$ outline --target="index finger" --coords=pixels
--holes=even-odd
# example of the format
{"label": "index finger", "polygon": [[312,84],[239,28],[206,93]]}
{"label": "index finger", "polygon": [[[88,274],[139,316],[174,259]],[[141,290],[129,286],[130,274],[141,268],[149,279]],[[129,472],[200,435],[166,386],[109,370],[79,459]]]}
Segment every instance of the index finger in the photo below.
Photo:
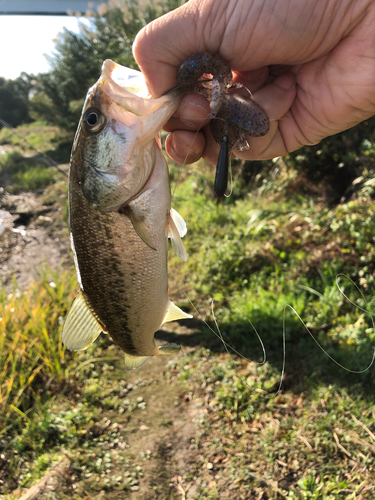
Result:
{"label": "index finger", "polygon": [[177,68],[192,54],[208,51],[203,40],[199,35],[196,16],[193,9],[189,8],[189,4],[184,4],[179,8],[155,20],[146,26],[137,34],[133,46],[133,54],[145,78],[148,89],[153,96],[157,97],[177,85],[176,76]]}

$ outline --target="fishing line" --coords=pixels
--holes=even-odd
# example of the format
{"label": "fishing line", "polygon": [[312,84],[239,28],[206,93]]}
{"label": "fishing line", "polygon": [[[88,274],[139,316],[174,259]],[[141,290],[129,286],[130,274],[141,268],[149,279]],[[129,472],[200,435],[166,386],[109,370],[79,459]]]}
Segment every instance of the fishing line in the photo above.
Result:
{"label": "fishing line", "polygon": [[[374,348],[372,358],[367,367],[361,370],[352,370],[346,367],[333,358],[323,347],[314,336],[297,311],[289,304],[285,304],[283,312],[282,343],[283,356],[282,357],[282,365],[280,381],[276,392],[270,395],[264,395],[265,398],[274,398],[280,393],[285,375],[286,359],[286,315],[288,309],[294,313],[310,336],[325,355],[338,366],[342,369],[350,373],[357,374],[362,374],[369,370],[374,363],[375,359],[375,346]],[[211,312],[217,332],[203,319],[203,317],[189,297],[172,271],[170,271],[173,277],[178,284],[179,288],[198,316],[203,323],[214,335],[220,339],[227,353],[233,362],[232,352],[249,362],[253,361],[242,354],[225,341],[217,320],[214,310],[214,299],[211,299]],[[355,287],[361,295],[364,301],[367,303],[366,298],[356,283],[344,274],[340,274],[336,276],[336,285],[341,294],[353,305],[364,312],[370,315],[374,330],[375,332],[375,326],[373,318],[375,314],[363,308],[351,300],[342,290],[338,283],[339,277],[347,278]],[[246,319],[256,334],[261,346],[263,353],[263,360],[260,362],[254,362],[258,365],[263,365],[266,361],[266,352],[264,344],[256,328],[239,306],[235,305],[235,308],[239,310],[242,317]],[[244,385],[251,389],[252,388],[247,381],[244,375],[242,375],[237,366],[234,364],[235,369]],[[310,291],[309,287],[300,286],[300,288]],[[225,297],[226,300],[233,301],[234,299]]]}
{"label": "fishing line", "polygon": [[[253,329],[260,343],[263,354],[263,360],[260,362],[255,362],[248,358],[238,351],[228,343],[224,339],[214,312],[214,299],[211,299],[211,311],[217,332],[204,320],[202,315],[198,310],[194,303],[190,299],[178,280],[171,270],[170,273],[178,284],[180,290],[193,308],[197,315],[203,323],[216,337],[220,339],[227,353],[230,357],[234,365],[235,370],[243,383],[245,385],[250,389],[252,389],[251,385],[247,382],[247,378],[241,373],[233,361],[233,357],[229,349],[247,362],[251,362],[260,366],[266,363],[267,358],[264,344],[257,330],[246,314],[244,314],[240,307],[236,305],[235,306],[241,313],[244,318],[246,319]],[[265,399],[270,399],[276,397],[279,393],[281,389],[285,374],[286,356],[285,325],[285,310],[284,312],[283,344],[283,355],[281,375],[279,385],[277,390],[274,394],[268,395],[264,395]],[[226,297],[226,300],[232,301],[232,299]]]}
{"label": "fishing line", "polygon": [[[278,386],[277,391],[273,394],[265,396],[265,398],[273,398],[277,396],[281,390],[283,381],[284,380],[286,361],[286,344],[285,313],[285,309],[284,307],[283,321],[283,325],[282,346],[283,350],[282,367],[279,385]],[[255,364],[262,365],[266,362],[266,353],[265,348],[260,336],[255,327],[244,312],[238,307],[240,306],[234,305],[246,319],[250,324],[255,332],[261,344],[263,351],[263,361]],[[213,299],[212,302],[212,313],[216,327],[217,328],[223,342],[224,343],[214,312],[213,307]],[[240,376],[243,383],[249,388],[251,388],[244,376],[243,376],[235,366],[237,372]],[[228,350],[226,344],[224,346],[228,354],[231,358],[233,360],[231,353]],[[250,362],[252,361],[241,355],[242,358]],[[231,301],[234,299],[228,298],[227,300]],[[234,350],[230,345],[229,347]]]}
{"label": "fishing line", "polygon": [[[252,362],[247,357],[243,355],[224,340],[221,333],[222,332],[218,333],[203,319],[203,315],[199,311],[195,305],[190,299],[185,291],[182,287],[179,281],[171,270],[168,270],[178,284],[179,288],[200,319],[211,332],[223,342],[224,346],[226,346],[243,359],[247,361]],[[254,330],[260,342],[262,348],[263,354],[263,361],[256,364],[263,365],[266,361],[266,352],[262,341],[259,334],[249,319],[245,316],[248,321]],[[215,318],[215,324],[218,326]]]}
{"label": "fishing line", "polygon": [[339,278],[342,277],[348,279],[356,288],[361,295],[363,300],[367,304],[368,302],[361,290],[355,282],[349,277],[344,274],[341,273],[336,276],[336,285],[341,294],[354,306],[367,314],[369,314],[371,317],[372,322],[374,331],[375,331],[375,326],[373,318],[375,314],[363,308],[356,303],[351,300],[344,292],[338,283]]}
{"label": "fishing line", "polygon": [[295,314],[302,324],[307,332],[325,355],[332,361],[341,368],[351,373],[356,374],[361,374],[369,370],[373,364],[375,360],[375,347],[374,350],[373,355],[370,363],[365,369],[357,371],[356,370],[352,370],[344,366],[334,359],[323,347],[314,336],[310,330],[304,322],[301,317],[297,312],[291,305],[287,304],[284,308],[283,321],[283,328],[285,328],[285,317],[286,309],[288,308]]}
{"label": "fishing line", "polygon": [[[361,370],[352,370],[346,367],[333,358],[323,347],[314,336],[301,317],[291,304],[285,304],[283,313],[282,344],[283,354],[281,376],[279,386],[276,392],[272,397],[274,397],[280,392],[285,373],[286,359],[286,314],[288,309],[294,313],[310,336],[326,356],[338,366],[348,372],[355,374],[362,374],[369,370],[374,363],[375,359],[375,346],[374,348],[372,358],[367,367]],[[214,312],[214,301],[212,298],[211,307],[211,312],[217,332],[204,320],[196,307],[183,289],[173,273],[171,273],[186,298],[200,318],[210,331],[221,340],[225,349],[230,357],[232,356],[229,350],[246,360],[251,361],[240,353],[226,342],[223,337]],[[375,313],[372,313],[350,299],[344,292],[339,283],[339,278],[345,278],[349,279],[361,295],[367,305],[367,301],[359,287],[349,278],[343,274],[336,275],[336,285],[338,289],[347,301],[363,312],[370,315],[374,332],[375,330],[374,317]],[[255,332],[261,344],[263,352],[263,360],[260,364],[266,363],[266,354],[264,345],[255,327],[243,312],[236,306],[240,311],[243,317],[245,317]],[[240,376],[243,383],[250,387],[247,382],[236,367],[237,372]],[[229,195],[233,193],[233,183],[232,170],[230,170],[231,186],[231,191]],[[312,289],[301,285],[300,288],[304,289],[312,293]],[[174,196],[178,183],[176,182],[173,192]],[[242,171],[244,167],[244,160],[240,170]],[[195,138],[198,132],[197,130]]]}
{"label": "fishing line", "polygon": [[5,126],[15,135],[25,143],[36,152],[41,155],[50,162],[50,166],[54,167],[67,177],[68,177],[68,175],[65,171],[61,169],[57,163],[54,160],[34,146],[26,139],[20,134],[8,123],[4,120],[0,118],[0,123],[1,123]]}
{"label": "fishing line", "polygon": [[[203,317],[189,297],[172,271],[170,271],[173,277],[178,284],[180,289],[203,323],[214,335],[220,339],[227,353],[233,362],[232,354],[229,349],[246,361],[255,363],[255,364],[260,366],[266,363],[267,358],[264,344],[255,326],[239,306],[235,305],[235,308],[239,310],[241,314],[248,322],[251,326],[257,337],[261,346],[263,355],[263,360],[259,362],[255,362],[251,360],[238,351],[229,344],[224,339],[214,312],[214,299],[211,299],[211,311],[217,332],[203,319]],[[278,395],[281,389],[285,374],[286,358],[286,343],[285,312],[285,308],[290,306],[285,306],[283,318],[283,331],[282,344],[283,350],[282,367],[280,380],[277,391],[273,394],[263,396],[267,399],[273,398]],[[250,389],[252,388],[243,374],[242,375],[237,366],[234,363],[234,367],[242,382]],[[226,297],[226,300],[233,301],[233,299]]]}

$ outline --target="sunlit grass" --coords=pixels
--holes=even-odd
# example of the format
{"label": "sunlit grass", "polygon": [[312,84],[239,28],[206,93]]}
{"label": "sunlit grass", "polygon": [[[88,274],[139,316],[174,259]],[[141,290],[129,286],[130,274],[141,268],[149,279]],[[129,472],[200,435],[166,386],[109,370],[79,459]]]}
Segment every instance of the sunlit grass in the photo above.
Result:
{"label": "sunlit grass", "polygon": [[[353,280],[362,291],[364,297],[350,280],[342,278],[340,284],[353,302],[369,311],[373,311],[372,299],[374,288],[374,205],[370,199],[359,199],[330,209],[307,199],[278,196],[277,200],[255,193],[233,201],[229,198],[220,204],[210,197],[204,181],[208,174],[195,172],[194,178],[188,178],[179,184],[174,195],[173,205],[186,220],[188,229],[184,242],[189,257],[186,265],[173,258],[171,269],[203,317],[212,323],[210,300],[215,299],[215,315],[224,332],[224,339],[247,354],[253,344],[249,319],[260,334],[272,358],[281,357],[282,337],[285,332],[287,349],[295,349],[298,356],[307,350],[313,352],[309,363],[311,367],[325,359],[329,367],[332,363],[316,345],[300,319],[290,308],[294,308],[319,344],[337,361],[352,370],[363,370],[371,361],[375,336],[371,316],[353,306],[340,292],[336,284],[336,276],[343,273]],[[194,314],[193,308],[178,290],[178,285],[171,285],[184,304]],[[373,378],[371,369],[362,376],[368,380]],[[343,378],[349,375],[343,371]]]}
{"label": "sunlit grass", "polygon": [[8,425],[12,425],[12,418],[21,416],[27,419],[28,412],[36,401],[43,401],[54,392],[54,388],[61,386],[66,379],[69,368],[64,347],[61,342],[61,330],[63,319],[73,299],[76,288],[76,276],[71,272],[64,271],[59,273],[45,273],[41,282],[33,284],[28,290],[22,291],[14,287],[12,292],[1,290],[0,295],[0,420],[0,435],[6,430]]}
{"label": "sunlit grass", "polygon": [[[57,145],[66,140],[72,140],[71,134],[63,131],[57,127],[49,125],[40,121],[20,126],[16,128],[17,133],[38,149],[45,153],[56,148]],[[26,153],[35,154],[34,150],[18,136],[9,129],[4,126],[0,131],[0,144],[8,144],[12,146],[19,152]]]}
{"label": "sunlit grass", "polygon": [[5,185],[6,190],[12,193],[17,193],[21,191],[32,190],[43,190],[48,186],[64,178],[64,177],[56,168],[48,166],[45,160],[38,158],[29,158],[23,156],[17,151],[1,155],[0,160],[0,174],[3,185]]}

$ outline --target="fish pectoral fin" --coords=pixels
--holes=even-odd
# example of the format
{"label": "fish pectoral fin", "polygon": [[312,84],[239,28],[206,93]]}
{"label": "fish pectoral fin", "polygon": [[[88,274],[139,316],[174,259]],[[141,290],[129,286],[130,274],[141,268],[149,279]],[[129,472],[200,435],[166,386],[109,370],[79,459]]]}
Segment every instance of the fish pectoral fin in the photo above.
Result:
{"label": "fish pectoral fin", "polygon": [[165,344],[158,347],[158,348],[162,355],[163,354],[167,354],[165,355],[177,353],[181,348],[182,347],[174,343],[167,343]]}
{"label": "fish pectoral fin", "polygon": [[164,318],[163,323],[163,324],[167,322],[175,321],[179,319],[189,319],[193,318],[193,316],[184,312],[171,301],[169,301],[168,308],[168,309]]}
{"label": "fish pectoral fin", "polygon": [[125,361],[125,369],[129,371],[135,370],[141,368],[147,361],[150,357],[151,356],[133,356],[125,353],[124,359]]}
{"label": "fish pectoral fin", "polygon": [[127,212],[134,228],[139,237],[144,241],[144,243],[148,245],[151,249],[156,250],[154,246],[148,231],[142,215],[140,214],[129,205]]}
{"label": "fish pectoral fin", "polygon": [[[168,215],[167,228],[167,235],[171,240],[172,248],[176,255],[186,262],[187,260],[187,256],[186,251],[182,242],[181,235],[186,234],[186,225],[181,216],[175,211],[173,213],[178,215],[178,219],[175,215],[172,215],[172,208],[169,217]],[[185,226],[185,233],[183,228],[182,222]]]}
{"label": "fish pectoral fin", "polygon": [[86,349],[93,343],[103,330],[102,326],[94,316],[84,292],[80,292],[74,300],[66,318],[65,321],[62,333],[62,341],[66,348],[73,351]]}

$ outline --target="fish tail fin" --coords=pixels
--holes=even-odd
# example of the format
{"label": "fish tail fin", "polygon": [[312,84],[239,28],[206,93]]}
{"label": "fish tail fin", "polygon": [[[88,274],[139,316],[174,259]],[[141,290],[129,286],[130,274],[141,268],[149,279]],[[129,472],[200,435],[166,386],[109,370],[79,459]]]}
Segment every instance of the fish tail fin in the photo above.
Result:
{"label": "fish tail fin", "polygon": [[125,369],[129,371],[133,371],[138,369],[142,367],[148,360],[151,356],[133,356],[125,353],[124,359],[125,363]]}
{"label": "fish tail fin", "polygon": [[102,326],[94,315],[87,298],[83,292],[80,292],[74,300],[66,318],[65,321],[62,333],[62,341],[68,350],[85,350],[93,343],[103,330]]}
{"label": "fish tail fin", "polygon": [[[133,371],[138,369],[142,367],[148,360],[152,356],[135,356],[125,353],[124,357],[125,365],[125,369],[129,371]],[[172,343],[167,343],[160,346],[156,349],[155,354],[162,354],[164,355],[173,354],[179,351],[182,348],[176,344]]]}

